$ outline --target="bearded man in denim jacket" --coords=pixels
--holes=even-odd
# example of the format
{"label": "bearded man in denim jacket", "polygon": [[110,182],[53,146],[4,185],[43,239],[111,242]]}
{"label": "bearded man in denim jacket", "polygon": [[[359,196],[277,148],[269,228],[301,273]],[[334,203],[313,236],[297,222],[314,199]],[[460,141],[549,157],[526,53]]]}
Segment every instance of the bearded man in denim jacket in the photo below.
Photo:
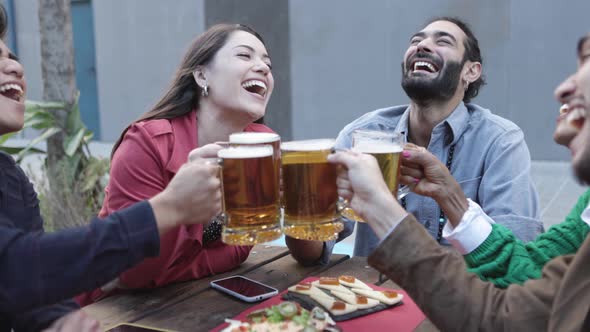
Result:
{"label": "bearded man in denim jacket", "polygon": [[[532,240],[543,230],[539,210],[538,197],[530,175],[530,155],[521,129],[510,121],[493,114],[488,110],[469,102],[476,96],[484,82],[482,74],[482,60],[478,42],[468,26],[459,19],[444,17],[434,19],[423,29],[412,36],[402,64],[402,86],[411,101],[410,105],[397,106],[381,109],[368,113],[346,126],[339,135],[336,144],[336,148],[350,148],[352,131],[359,129],[380,130],[401,132],[409,142],[425,148],[445,163],[461,186],[467,197],[481,206],[486,214],[490,216],[498,223],[510,228],[516,236],[524,241]],[[440,244],[449,245],[441,235],[447,218],[433,199],[411,193],[400,201]],[[378,242],[376,234],[365,224],[358,223],[354,254],[360,256],[368,256],[375,248]],[[347,222],[341,238],[351,233],[355,223]]]}

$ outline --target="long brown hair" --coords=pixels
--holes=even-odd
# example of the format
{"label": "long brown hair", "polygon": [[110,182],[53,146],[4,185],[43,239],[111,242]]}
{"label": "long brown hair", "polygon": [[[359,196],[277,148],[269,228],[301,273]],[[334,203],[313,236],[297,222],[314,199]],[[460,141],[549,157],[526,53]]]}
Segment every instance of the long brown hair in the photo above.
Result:
{"label": "long brown hair", "polygon": [[8,28],[8,16],[5,8],[4,5],[0,4],[0,39],[4,39],[5,36]]}
{"label": "long brown hair", "polygon": [[[185,115],[198,107],[202,89],[195,81],[193,74],[197,67],[209,64],[217,53],[225,44],[230,35],[236,31],[244,31],[253,35],[257,38],[266,46],[261,36],[250,27],[240,24],[218,24],[213,26],[196,38],[191,44],[175,74],[174,78],[167,90],[153,108],[141,116],[130,125],[142,121],[153,119],[171,119]],[[130,126],[127,126],[114,145],[111,155],[111,159],[119,146],[125,134]]]}

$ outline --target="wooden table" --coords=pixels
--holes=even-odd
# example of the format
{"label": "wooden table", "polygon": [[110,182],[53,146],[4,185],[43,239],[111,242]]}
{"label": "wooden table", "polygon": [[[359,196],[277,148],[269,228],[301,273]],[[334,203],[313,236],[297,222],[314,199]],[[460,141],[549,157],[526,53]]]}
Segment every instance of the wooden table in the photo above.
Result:
{"label": "wooden table", "polygon": [[[336,254],[332,255],[330,263],[325,266],[302,267],[290,256],[287,248],[264,245],[256,245],[247,260],[238,268],[229,272],[198,280],[175,284],[156,289],[130,292],[109,297],[84,308],[86,312],[100,321],[103,327],[107,329],[119,323],[129,322],[177,331],[207,331],[222,323],[226,318],[235,316],[252,305],[209,288],[209,281],[236,274],[240,274],[269,285],[281,291],[309,276],[337,276],[345,274],[353,275],[367,282],[392,288],[400,288],[391,281],[379,282],[379,273],[367,264],[366,258]],[[415,331],[438,331],[429,321],[425,319]]]}

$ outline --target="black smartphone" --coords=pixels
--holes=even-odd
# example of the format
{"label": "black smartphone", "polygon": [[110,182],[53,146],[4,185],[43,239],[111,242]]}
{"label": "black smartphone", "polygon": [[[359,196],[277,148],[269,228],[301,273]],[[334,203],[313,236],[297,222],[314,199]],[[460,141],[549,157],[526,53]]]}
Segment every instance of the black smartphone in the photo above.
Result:
{"label": "black smartphone", "polygon": [[238,275],[213,281],[210,283],[211,287],[236,297],[247,302],[253,302],[262,300],[278,294],[278,290],[272,287],[242,276]]}
{"label": "black smartphone", "polygon": [[173,331],[169,330],[154,328],[137,324],[129,323],[122,323],[117,325],[106,331],[104,332],[171,332]]}

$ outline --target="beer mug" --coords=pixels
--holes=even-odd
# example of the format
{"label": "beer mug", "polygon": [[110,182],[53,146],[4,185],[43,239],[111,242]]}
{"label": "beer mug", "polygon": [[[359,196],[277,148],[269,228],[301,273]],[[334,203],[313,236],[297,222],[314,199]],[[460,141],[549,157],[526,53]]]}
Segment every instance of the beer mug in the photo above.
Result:
{"label": "beer mug", "polygon": [[255,146],[258,145],[271,145],[274,151],[273,156],[275,171],[277,178],[277,182],[280,186],[280,170],[281,164],[280,137],[277,133],[259,132],[241,132],[237,133],[234,133],[229,136],[229,142],[230,146],[249,145]]}
{"label": "beer mug", "polygon": [[[406,188],[399,190],[400,164],[400,158],[405,139],[401,133],[370,130],[355,130],[352,134],[352,150],[355,151],[372,155],[376,158],[385,182],[391,192],[397,194],[398,198],[404,197],[407,192]],[[365,222],[348,206],[344,201],[342,215],[349,219],[359,222]]]}
{"label": "beer mug", "polygon": [[273,155],[274,151],[272,145],[261,145],[259,146],[237,146],[221,149],[218,154],[222,168],[221,172],[223,197],[223,210],[224,224],[222,234],[222,241],[227,244],[238,245],[250,245],[275,240],[282,235],[280,223],[278,177],[275,173],[275,161]]}
{"label": "beer mug", "polygon": [[261,132],[237,132],[239,133],[234,133],[229,136],[229,143],[231,146],[244,145],[270,145],[273,147],[274,155],[275,159],[280,160],[281,155],[280,150],[280,137],[277,133]]}
{"label": "beer mug", "polygon": [[336,181],[337,177],[337,166],[327,162],[327,157],[331,153],[335,140],[327,139],[307,140],[286,142],[281,144],[282,162],[284,225],[284,233],[294,238],[306,240],[318,240],[323,241],[336,239],[343,226],[337,206],[338,198]]}

